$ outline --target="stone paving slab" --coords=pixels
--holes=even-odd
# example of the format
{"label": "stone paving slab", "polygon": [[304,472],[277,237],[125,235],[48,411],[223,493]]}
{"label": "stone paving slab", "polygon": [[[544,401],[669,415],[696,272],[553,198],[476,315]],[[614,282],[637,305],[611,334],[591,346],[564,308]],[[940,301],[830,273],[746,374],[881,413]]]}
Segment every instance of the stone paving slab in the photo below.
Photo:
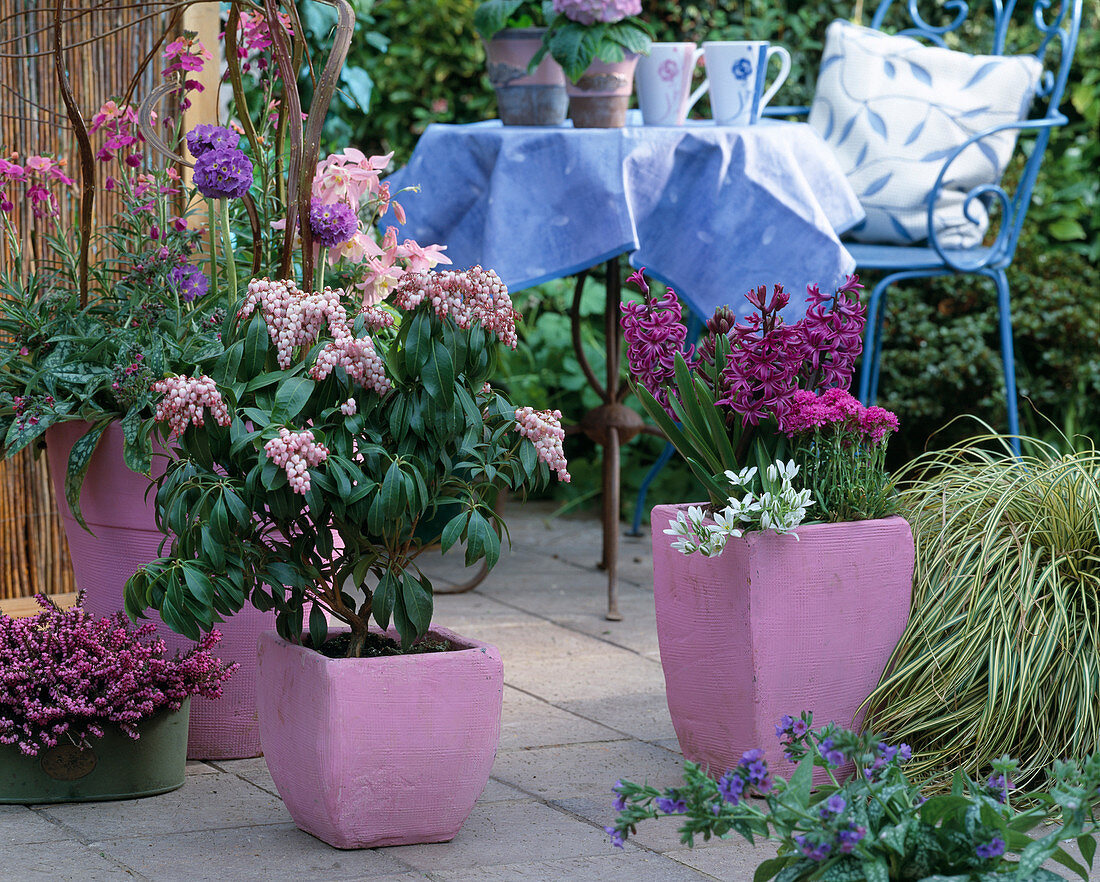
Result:
{"label": "stone paving slab", "polygon": [[621,733],[603,726],[506,685],[505,689],[500,750],[520,748],[542,747],[566,744],[616,740],[621,739]]}
{"label": "stone paving slab", "polygon": [[433,873],[432,878],[441,882],[531,882],[567,882],[571,880],[598,880],[602,882],[698,882],[709,877],[681,863],[656,854],[644,853],[628,853],[548,861],[531,862],[479,868],[472,870],[446,871]]}
{"label": "stone paving slab", "polygon": [[64,840],[68,838],[67,832],[57,825],[25,806],[5,805],[0,807],[0,847],[7,851],[12,846]]}

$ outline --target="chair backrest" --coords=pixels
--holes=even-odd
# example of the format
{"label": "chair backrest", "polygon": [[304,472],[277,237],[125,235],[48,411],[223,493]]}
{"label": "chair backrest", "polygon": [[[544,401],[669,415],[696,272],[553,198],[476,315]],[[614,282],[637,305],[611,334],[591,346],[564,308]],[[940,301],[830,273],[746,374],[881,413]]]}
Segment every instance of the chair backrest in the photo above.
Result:
{"label": "chair backrest", "polygon": [[[1003,213],[1001,229],[986,265],[1011,261],[1052,128],[1067,121],[1059,110],[1067,83],[1078,38],[1082,14],[1082,0],[1034,0],[1028,13],[1015,15],[1021,28],[1013,28],[1012,37],[1027,35],[1018,46],[1006,45],[1019,0],[989,0],[980,3],[981,7],[992,6],[992,30],[987,44],[976,48],[984,55],[1003,55],[1026,50],[1044,63],[1044,70],[1029,120],[1045,121],[1037,127],[1035,144],[1027,160],[1014,194],[1010,196],[1000,185],[986,185],[971,195],[998,201]],[[945,0],[938,9],[939,25],[922,16],[918,0],[880,0],[870,27],[881,30],[900,14],[904,17],[899,33],[925,40],[940,46],[947,46],[953,35],[961,36],[971,10],[969,0]]]}

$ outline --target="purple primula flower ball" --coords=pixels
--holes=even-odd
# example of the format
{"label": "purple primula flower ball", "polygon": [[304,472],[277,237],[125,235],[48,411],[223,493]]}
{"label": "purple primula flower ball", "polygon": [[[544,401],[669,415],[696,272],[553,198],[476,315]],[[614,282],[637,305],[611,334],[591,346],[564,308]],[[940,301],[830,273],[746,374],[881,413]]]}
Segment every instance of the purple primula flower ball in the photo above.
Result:
{"label": "purple primula flower ball", "polygon": [[347,205],[341,202],[325,204],[313,201],[310,212],[310,226],[315,242],[323,247],[334,247],[350,240],[358,228],[358,221],[355,212]]}
{"label": "purple primula flower ball", "polygon": [[253,182],[253,166],[251,161],[241,150],[227,147],[216,147],[202,154],[196,161],[194,169],[193,182],[201,194],[208,198],[240,198],[247,193]]}
{"label": "purple primula flower ball", "polygon": [[189,303],[206,295],[209,290],[210,282],[206,275],[196,266],[189,264],[179,264],[170,271],[169,278],[170,282],[179,292],[181,299]]}
{"label": "purple primula flower ball", "polygon": [[227,128],[208,124],[199,124],[192,128],[186,135],[187,146],[192,155],[197,158],[211,150],[219,148],[236,148],[240,137],[237,133]]}

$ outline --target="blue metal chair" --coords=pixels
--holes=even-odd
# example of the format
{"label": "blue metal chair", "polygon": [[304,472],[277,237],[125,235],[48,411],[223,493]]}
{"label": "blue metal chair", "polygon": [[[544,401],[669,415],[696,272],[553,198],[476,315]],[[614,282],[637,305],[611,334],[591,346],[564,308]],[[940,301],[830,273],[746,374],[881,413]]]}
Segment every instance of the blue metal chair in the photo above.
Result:
{"label": "blue metal chair", "polygon": [[[1005,382],[1009,431],[1019,455],[1019,425],[1013,349],[1009,282],[1005,271],[1011,264],[1051,130],[1068,121],[1058,109],[1065,89],[1080,27],[1083,0],[1034,0],[1030,18],[1039,38],[1035,54],[1045,66],[1031,119],[992,127],[976,134],[946,158],[929,198],[928,211],[929,235],[927,245],[903,246],[851,243],[847,246],[859,269],[888,271],[873,289],[869,300],[859,392],[861,402],[871,404],[877,398],[887,289],[897,281],[957,274],[981,275],[994,281],[997,293],[1001,351]],[[968,193],[964,207],[968,217],[974,199],[1000,208],[1000,227],[992,244],[965,250],[944,249],[939,242],[932,221],[933,209],[950,166],[967,147],[1007,128],[1036,136],[1014,194],[1010,194],[1000,185],[981,185]],[[934,28],[919,15],[916,0],[908,0],[905,8],[914,25],[900,32],[944,46],[944,36],[962,27],[969,12],[964,0],[947,0],[943,7],[956,15],[950,23]],[[992,0],[994,17],[992,43],[988,54],[1002,55],[1016,0]],[[882,0],[870,26],[879,30],[894,0]],[[1051,43],[1057,48],[1052,65],[1046,65]]]}
{"label": "blue metal chair", "polygon": [[[1006,270],[1011,264],[1052,129],[1069,121],[1059,110],[1077,42],[1082,14],[1082,0],[1033,0],[1030,18],[1039,38],[1035,54],[1045,66],[1031,119],[996,126],[976,134],[946,158],[928,200],[928,243],[909,246],[846,243],[859,269],[888,272],[873,288],[869,300],[858,398],[865,404],[872,404],[877,398],[887,289],[894,283],[917,278],[972,274],[992,279],[997,291],[1001,351],[1005,381],[1009,430],[1016,453],[1020,452],[1018,408],[1012,337],[1010,290]],[[1002,130],[1013,128],[1036,138],[1013,195],[1000,185],[983,185],[967,193],[964,210],[970,218],[970,206],[976,199],[1000,209],[1000,227],[992,244],[964,250],[942,248],[932,222],[933,209],[950,166],[967,147]],[[944,36],[962,28],[970,11],[966,0],[944,0],[942,8],[955,18],[941,27],[929,24],[919,13],[917,0],[905,0],[903,10],[913,25],[898,32],[945,46]],[[988,54],[1002,55],[1017,0],[992,0],[993,32]],[[648,487],[674,452],[669,444],[644,479],[635,508],[631,535],[638,535]],[[881,0],[870,26],[880,30],[896,0]],[[808,107],[775,107],[764,110],[766,116],[803,116],[809,113]],[[1048,66],[1048,51],[1053,43],[1058,50]]]}

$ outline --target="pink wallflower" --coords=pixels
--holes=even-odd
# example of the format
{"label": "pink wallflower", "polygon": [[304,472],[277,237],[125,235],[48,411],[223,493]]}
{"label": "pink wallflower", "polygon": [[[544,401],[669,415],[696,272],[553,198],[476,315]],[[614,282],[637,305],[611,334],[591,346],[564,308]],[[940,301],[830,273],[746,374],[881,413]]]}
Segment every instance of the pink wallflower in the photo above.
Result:
{"label": "pink wallflower", "polygon": [[[274,46],[274,38],[266,18],[262,12],[241,10],[237,38],[237,54],[241,62],[241,70],[246,73],[251,71],[254,65],[259,72],[265,71],[270,65],[269,50]],[[294,34],[290,15],[279,11],[278,18],[280,25],[289,37]]]}
{"label": "pink wallflower", "polygon": [[515,409],[516,430],[520,435],[534,443],[538,459],[548,465],[551,470],[555,471],[559,480],[567,483],[571,481],[563,448],[565,433],[560,424],[562,413],[557,410],[547,410],[537,411],[530,406]]}
{"label": "pink wallflower", "polygon": [[93,117],[89,130],[92,135],[102,131],[106,136],[103,144],[96,154],[96,159],[103,162],[111,161],[121,152],[127,152],[129,157],[137,156],[138,160],[132,166],[140,164],[141,152],[131,149],[144,142],[138,123],[137,115],[129,105],[119,105],[112,99],[103,104]]}

